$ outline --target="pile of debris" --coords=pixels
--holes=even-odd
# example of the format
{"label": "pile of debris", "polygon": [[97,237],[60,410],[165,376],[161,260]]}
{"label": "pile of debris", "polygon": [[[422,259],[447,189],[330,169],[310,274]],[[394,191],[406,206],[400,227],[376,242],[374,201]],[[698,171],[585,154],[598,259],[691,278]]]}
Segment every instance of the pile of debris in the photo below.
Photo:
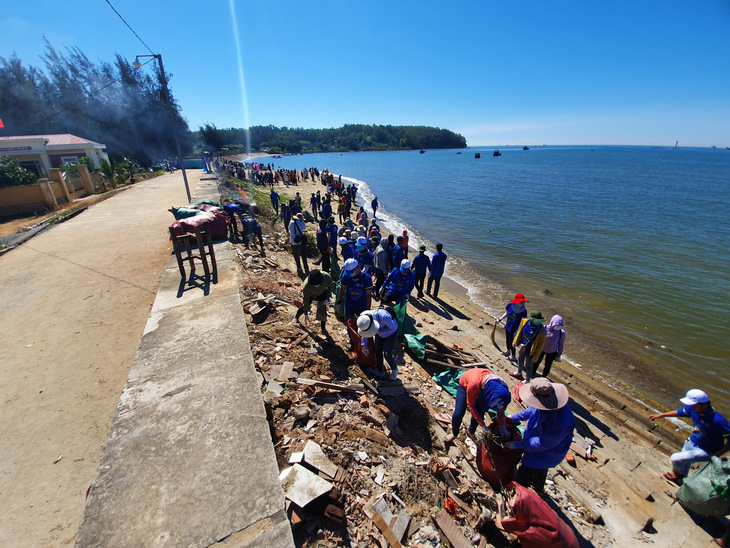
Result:
{"label": "pile of debris", "polygon": [[[295,541],[298,546],[507,546],[518,537],[506,531],[501,522],[512,517],[509,501],[495,506],[495,492],[479,475],[476,465],[478,439],[458,437],[456,444],[448,448],[443,446],[444,428],[450,428],[453,399],[423,367],[463,369],[484,364],[475,354],[456,343],[450,345],[431,338],[427,344],[425,360],[420,364],[402,351],[398,381],[370,381],[346,349],[349,339],[344,325],[330,326],[327,339],[296,320],[301,282],[288,266],[291,261],[285,256],[263,258],[255,252],[238,248],[236,252],[240,260],[242,303],[248,315],[251,346],[258,371]],[[575,524],[589,524],[589,513],[567,498],[565,504],[575,509]],[[280,238],[267,238],[267,250],[275,254]],[[590,443],[581,454],[586,456],[590,456]],[[555,484],[548,480],[548,489],[555,489]]]}

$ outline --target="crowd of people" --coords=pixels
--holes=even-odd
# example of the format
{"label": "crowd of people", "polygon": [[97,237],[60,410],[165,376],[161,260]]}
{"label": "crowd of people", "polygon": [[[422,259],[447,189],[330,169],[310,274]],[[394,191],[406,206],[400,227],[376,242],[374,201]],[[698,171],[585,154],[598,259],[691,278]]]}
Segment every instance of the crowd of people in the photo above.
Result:
{"label": "crowd of people", "polygon": [[[277,170],[271,165],[224,162],[222,169],[244,180],[249,176],[258,184],[271,185],[270,202],[289,233],[289,240],[299,276],[303,279],[302,292],[303,302],[295,317],[307,323],[312,302],[317,302],[315,317],[324,335],[329,337],[326,325],[332,297],[336,319],[353,327],[359,336],[359,348],[350,348],[365,356],[374,353],[374,367],[366,372],[376,378],[386,378],[385,363],[390,369],[389,380],[397,380],[399,362],[398,321],[394,307],[409,300],[415,288],[419,299],[427,295],[437,299],[447,257],[440,242],[432,256],[427,255],[427,246],[419,245],[417,254],[409,261],[409,236],[405,229],[400,235],[386,234],[376,217],[379,204],[376,197],[371,202],[373,218],[361,207],[357,208],[357,186],[346,184],[325,169],[308,168],[301,171]],[[573,439],[575,424],[567,386],[548,380],[553,362],[561,362],[566,338],[565,321],[556,313],[548,322],[539,310],[527,310],[528,299],[520,292],[505,305],[505,311],[494,326],[504,321],[506,349],[502,354],[517,365],[509,375],[521,381],[514,393],[529,407],[510,416],[505,412],[512,398],[505,380],[486,368],[468,369],[459,379],[451,431],[443,441],[452,444],[459,434],[466,410],[472,415],[466,432],[473,435],[479,427],[489,429],[484,419],[492,412],[497,433],[505,448],[521,450],[523,454],[514,481],[539,492],[543,490],[548,470],[556,466],[566,457]],[[714,409],[706,393],[693,388],[680,400],[684,407],[668,412],[649,415],[651,421],[666,417],[685,417],[691,419],[694,430],[682,448],[671,456],[672,469],[663,477],[680,485],[688,476],[692,464],[705,462],[730,450],[730,423]],[[313,192],[305,204],[299,192],[285,204],[273,186],[279,183],[294,185],[302,179],[320,181],[325,189]],[[232,218],[236,233],[235,214],[251,226],[244,224],[243,234],[257,236],[262,247],[260,227],[244,203],[224,204],[224,209]],[[313,262],[320,268],[310,271],[307,258],[307,222],[317,224],[315,242],[319,257]],[[526,421],[523,435],[516,440],[507,425]],[[729,531],[717,544],[726,545],[730,537]],[[544,359],[544,366],[541,377],[537,372]]]}

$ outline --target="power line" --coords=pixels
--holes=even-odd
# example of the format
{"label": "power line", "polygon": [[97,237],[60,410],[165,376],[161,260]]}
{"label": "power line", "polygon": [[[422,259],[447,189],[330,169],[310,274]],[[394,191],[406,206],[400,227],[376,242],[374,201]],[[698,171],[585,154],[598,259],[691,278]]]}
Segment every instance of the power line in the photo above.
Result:
{"label": "power line", "polygon": [[134,30],[119,13],[110,2],[109,0],[106,0],[107,3],[111,8],[137,38],[147,49],[150,53],[154,55],[154,52],[150,48],[140,37]]}

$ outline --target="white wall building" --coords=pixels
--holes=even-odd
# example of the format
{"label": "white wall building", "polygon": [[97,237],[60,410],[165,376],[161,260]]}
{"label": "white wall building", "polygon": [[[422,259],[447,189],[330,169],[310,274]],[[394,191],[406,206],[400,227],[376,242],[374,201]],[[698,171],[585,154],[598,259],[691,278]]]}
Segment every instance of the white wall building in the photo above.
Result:
{"label": "white wall building", "polygon": [[19,166],[24,168],[43,178],[49,178],[50,169],[59,167],[67,163],[77,162],[82,157],[86,156],[90,158],[96,167],[100,167],[101,160],[109,161],[104,144],[97,143],[71,134],[53,134],[49,135],[11,136],[0,136],[0,156],[8,156],[17,162]]}

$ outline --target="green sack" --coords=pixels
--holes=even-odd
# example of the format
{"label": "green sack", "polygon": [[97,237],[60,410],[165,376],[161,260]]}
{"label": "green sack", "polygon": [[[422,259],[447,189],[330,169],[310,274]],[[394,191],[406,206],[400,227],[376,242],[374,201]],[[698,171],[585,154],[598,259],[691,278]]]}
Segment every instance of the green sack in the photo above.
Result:
{"label": "green sack", "polygon": [[396,319],[398,326],[398,336],[402,337],[407,334],[417,335],[421,332],[415,327],[414,321],[407,315],[407,309],[408,299],[405,299],[404,301],[392,307],[396,314]]}
{"label": "green sack", "polygon": [[170,210],[172,212],[175,219],[178,220],[195,216],[204,213],[202,210],[194,209],[183,207],[178,208],[176,207],[171,207]]}
{"label": "green sack", "polygon": [[456,398],[457,391],[459,384],[459,380],[464,371],[462,370],[449,369],[432,377],[432,380],[440,385],[449,393]]}
{"label": "green sack", "polygon": [[709,462],[685,479],[677,494],[677,498],[682,505],[699,514],[711,517],[720,517],[730,514],[730,462],[717,456],[712,456]]}
{"label": "green sack", "polygon": [[405,334],[405,340],[409,349],[414,356],[419,359],[425,359],[425,347],[428,340],[428,335],[419,335]]}
{"label": "green sack", "polygon": [[211,200],[204,200],[197,202],[192,205],[213,205],[211,206],[221,207],[219,203]]}

